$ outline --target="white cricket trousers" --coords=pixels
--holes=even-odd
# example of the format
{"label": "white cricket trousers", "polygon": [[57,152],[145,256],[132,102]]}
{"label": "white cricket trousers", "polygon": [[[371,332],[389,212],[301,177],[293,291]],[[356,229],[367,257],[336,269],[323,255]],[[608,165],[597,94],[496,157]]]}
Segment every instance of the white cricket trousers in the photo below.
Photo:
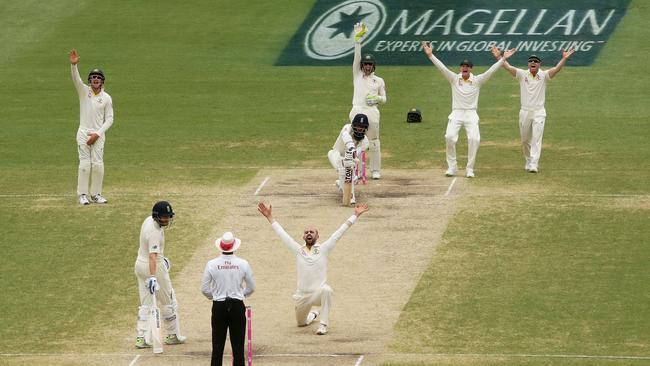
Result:
{"label": "white cricket trousers", "polygon": [[303,294],[299,294],[297,293],[293,295],[296,319],[298,326],[302,326],[306,325],[307,316],[314,306],[320,306],[320,323],[328,326],[329,314],[333,292],[330,286],[325,283],[320,289],[311,293]]}
{"label": "white cricket trousers", "polygon": [[104,155],[105,136],[100,136],[93,145],[89,146],[86,143],[88,139],[87,133],[79,129],[76,137],[78,149],[79,162],[78,171],[78,178],[77,195],[88,194],[94,195],[102,193],[104,172],[103,153]]}
{"label": "white cricket trousers", "polygon": [[522,147],[522,151],[526,162],[525,169],[537,169],[541,155],[542,142],[546,115],[545,107],[537,110],[520,110],[519,117],[519,124]]}
{"label": "white cricket trousers", "polygon": [[445,135],[446,145],[446,157],[448,168],[456,170],[458,168],[456,150],[456,145],[458,141],[460,128],[464,127],[467,136],[468,144],[468,155],[466,169],[473,171],[477,153],[480,143],[479,123],[478,119],[470,121],[464,121],[453,119],[449,119]]}
{"label": "white cricket trousers", "polygon": [[[156,293],[156,299],[157,305],[160,309],[167,334],[173,334],[180,335],[180,328],[177,310],[178,306],[168,270],[163,261],[158,261],[156,267],[156,278],[160,289]],[[151,331],[149,323],[150,307],[153,303],[153,295],[151,295],[147,287],[147,281],[150,276],[148,261],[142,261],[136,260],[135,267],[135,274],[137,279],[140,302],[137,325],[137,336],[147,338]]]}
{"label": "white cricket trousers", "polygon": [[381,154],[379,134],[380,130],[380,114],[379,109],[375,106],[354,106],[349,114],[350,123],[357,114],[364,114],[368,117],[369,123],[369,127],[366,135],[369,141],[369,160],[370,170],[373,172],[380,172],[381,168]]}

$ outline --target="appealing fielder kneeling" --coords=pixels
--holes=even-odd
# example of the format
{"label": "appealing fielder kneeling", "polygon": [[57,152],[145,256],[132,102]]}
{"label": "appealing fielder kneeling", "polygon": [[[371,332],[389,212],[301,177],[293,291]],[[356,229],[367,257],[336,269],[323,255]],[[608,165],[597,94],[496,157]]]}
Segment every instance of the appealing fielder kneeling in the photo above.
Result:
{"label": "appealing fielder kneeling", "polygon": [[[332,289],[327,283],[327,263],[329,254],[343,234],[352,226],[359,216],[368,210],[368,204],[359,205],[355,209],[355,214],[351,216],[322,244],[317,242],[319,237],[318,230],[312,227],[305,229],[303,239],[306,244],[302,246],[290,237],[278,222],[272,218],[272,205],[267,206],[261,201],[258,206],[258,211],[267,218],[273,229],[290,251],[296,255],[297,275],[297,290],[293,296],[295,307],[295,315],[298,326],[307,326],[320,315],[320,326],[315,334],[322,335],[327,334],[327,327],[329,323],[329,313],[332,297]],[[320,311],[311,309],[320,306]]]}
{"label": "appealing fielder kneeling", "polygon": [[354,182],[357,179],[354,167],[357,162],[357,158],[364,151],[368,149],[369,143],[365,134],[369,127],[368,117],[364,114],[358,114],[354,116],[351,124],[344,125],[335,143],[332,148],[328,153],[328,158],[333,168],[337,170],[339,177],[336,183],[341,192],[345,179],[346,170],[352,170],[352,194],[350,203],[356,203],[356,199],[354,189]]}

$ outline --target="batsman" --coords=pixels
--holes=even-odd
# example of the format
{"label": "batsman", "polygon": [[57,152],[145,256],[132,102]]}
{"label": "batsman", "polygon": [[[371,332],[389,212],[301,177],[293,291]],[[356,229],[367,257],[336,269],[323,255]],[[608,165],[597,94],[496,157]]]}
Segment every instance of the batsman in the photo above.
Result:
{"label": "batsman", "polygon": [[174,291],[169,274],[171,263],[164,255],[165,241],[165,234],[164,229],[170,227],[173,221],[174,214],[171,204],[166,201],[159,201],[153,206],[151,215],[146,218],[141,226],[139,251],[135,264],[135,273],[138,284],[140,303],[137,322],[136,348],[148,348],[152,346],[151,335],[151,328],[152,306],[157,303],[161,311],[167,333],[164,343],[168,345],[179,344],[186,342],[186,337],[181,335],[178,314],[178,307]]}
{"label": "batsman", "polygon": [[332,148],[328,153],[328,158],[332,166],[338,173],[339,177],[336,183],[339,191],[343,193],[343,205],[356,204],[355,183],[358,177],[356,176],[355,167],[362,152],[368,149],[369,143],[366,134],[369,124],[368,117],[364,114],[358,114],[354,116],[351,124],[345,124],[341,130]]}

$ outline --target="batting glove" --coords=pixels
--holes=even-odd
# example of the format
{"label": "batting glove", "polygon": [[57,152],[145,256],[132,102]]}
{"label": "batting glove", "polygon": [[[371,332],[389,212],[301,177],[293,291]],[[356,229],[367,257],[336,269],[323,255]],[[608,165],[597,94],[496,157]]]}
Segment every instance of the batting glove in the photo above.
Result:
{"label": "batting glove", "polygon": [[355,163],[354,159],[347,159],[347,158],[343,160],[343,166],[346,168],[351,168],[355,167]]}
{"label": "batting glove", "polygon": [[163,263],[167,271],[169,271],[171,268],[171,262],[168,257],[163,257]]}
{"label": "batting glove", "polygon": [[375,95],[368,95],[366,98],[366,104],[369,106],[374,106],[380,103],[380,101],[379,96]]}
{"label": "batting glove", "polygon": [[155,276],[151,276],[147,281],[147,287],[149,291],[151,294],[155,294],[155,291],[158,290],[158,285],[157,280]]}
{"label": "batting glove", "polygon": [[346,151],[344,159],[347,160],[353,160],[354,158],[355,152],[355,148],[353,147],[348,147],[347,151]]}
{"label": "batting glove", "polygon": [[360,42],[366,32],[366,25],[363,23],[359,22],[354,25],[354,32],[355,42]]}

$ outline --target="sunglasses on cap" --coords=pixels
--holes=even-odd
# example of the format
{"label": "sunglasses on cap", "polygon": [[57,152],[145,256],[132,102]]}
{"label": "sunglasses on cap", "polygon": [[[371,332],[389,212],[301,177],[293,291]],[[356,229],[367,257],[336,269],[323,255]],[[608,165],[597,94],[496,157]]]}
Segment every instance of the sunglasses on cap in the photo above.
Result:
{"label": "sunglasses on cap", "polygon": [[527,61],[530,63],[540,63],[540,61],[538,60],[532,59]]}

